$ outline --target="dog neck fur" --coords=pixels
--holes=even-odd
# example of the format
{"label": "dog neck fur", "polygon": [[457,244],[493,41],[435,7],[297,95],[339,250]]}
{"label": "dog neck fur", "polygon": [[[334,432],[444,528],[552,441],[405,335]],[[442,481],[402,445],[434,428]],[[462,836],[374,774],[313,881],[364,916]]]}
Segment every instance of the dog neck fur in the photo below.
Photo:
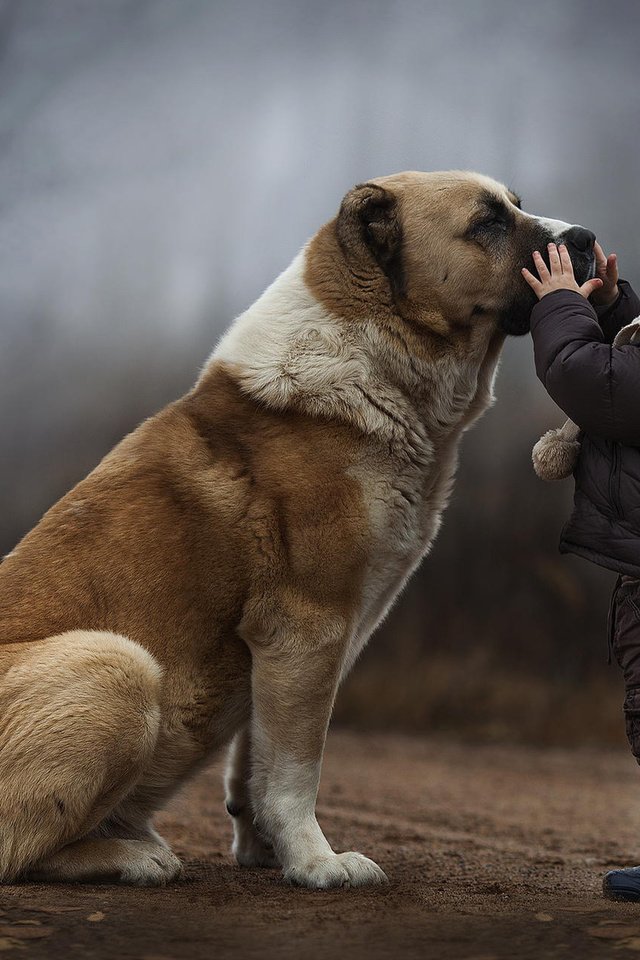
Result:
{"label": "dog neck fur", "polygon": [[[452,357],[453,348],[427,352],[413,351],[405,338],[385,330],[378,317],[363,315],[356,322],[337,316],[316,298],[305,280],[305,265],[310,245],[306,246],[248,310],[240,315],[215,348],[198,382],[206,381],[219,361],[232,371],[244,392],[274,410],[294,409],[315,417],[339,418],[363,432],[388,441],[412,434],[422,440],[426,425],[433,439],[434,429],[446,435],[461,419],[476,391],[478,369],[488,347],[486,330],[465,343],[464,362]],[[490,390],[485,406],[493,400]]]}

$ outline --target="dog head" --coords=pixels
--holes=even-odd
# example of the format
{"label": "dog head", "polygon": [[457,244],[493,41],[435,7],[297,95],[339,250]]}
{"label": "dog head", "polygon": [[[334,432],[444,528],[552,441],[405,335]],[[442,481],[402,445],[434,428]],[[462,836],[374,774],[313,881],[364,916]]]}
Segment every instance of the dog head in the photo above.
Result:
{"label": "dog head", "polygon": [[453,171],[432,173],[408,172],[376,179],[355,187],[344,197],[339,214],[331,224],[356,297],[363,304],[374,297],[412,324],[424,325],[443,333],[482,322],[495,323],[505,334],[526,334],[535,296],[520,274],[522,266],[532,267],[532,252],[538,248],[548,262],[547,243],[567,243],[578,284],[594,275],[594,234],[579,226],[531,215],[522,210],[520,199],[505,186],[483,175]]}

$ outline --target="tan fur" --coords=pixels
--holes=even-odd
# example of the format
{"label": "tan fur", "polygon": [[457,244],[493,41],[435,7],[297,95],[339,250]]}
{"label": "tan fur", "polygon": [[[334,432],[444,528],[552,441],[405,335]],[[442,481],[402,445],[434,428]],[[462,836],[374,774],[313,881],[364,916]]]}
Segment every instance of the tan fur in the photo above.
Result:
{"label": "tan fur", "polygon": [[[149,824],[152,814],[180,784],[235,735],[227,776],[227,803],[234,820],[236,858],[243,864],[282,865],[289,880],[318,887],[382,881],[382,870],[358,853],[334,854],[316,822],[314,808],[326,731],[339,682],[433,540],[453,482],[460,434],[488,407],[503,335],[496,327],[496,312],[504,303],[517,266],[508,258],[498,262],[459,239],[482,189],[510,199],[501,184],[470,174],[407,174],[375,181],[348,194],[338,217],[319,231],[301,256],[227,334],[192,391],[143,424],[51,510],[0,566],[0,879],[116,879],[133,883],[165,883],[179,874],[179,864]],[[368,224],[380,259],[391,258],[402,236],[405,285],[397,290],[364,241],[358,217],[373,197],[383,203],[381,220]],[[479,296],[492,307],[478,320],[470,315]]]}

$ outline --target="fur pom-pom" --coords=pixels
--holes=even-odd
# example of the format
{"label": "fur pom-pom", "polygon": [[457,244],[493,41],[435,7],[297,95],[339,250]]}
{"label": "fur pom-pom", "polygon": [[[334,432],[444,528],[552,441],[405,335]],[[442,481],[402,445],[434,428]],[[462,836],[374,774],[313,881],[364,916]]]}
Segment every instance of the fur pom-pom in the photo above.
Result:
{"label": "fur pom-pom", "polygon": [[577,461],[580,449],[580,442],[566,433],[565,428],[557,428],[549,431],[543,435],[533,448],[532,455],[533,466],[538,477],[543,480],[561,480],[571,475]]}

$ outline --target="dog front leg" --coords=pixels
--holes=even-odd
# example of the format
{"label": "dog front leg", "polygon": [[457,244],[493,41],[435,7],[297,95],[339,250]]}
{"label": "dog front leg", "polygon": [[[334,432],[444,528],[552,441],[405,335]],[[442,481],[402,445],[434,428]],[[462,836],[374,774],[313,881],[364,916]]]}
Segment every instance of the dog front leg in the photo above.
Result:
{"label": "dog front leg", "polygon": [[335,854],[317,822],[315,810],[325,739],[345,652],[344,638],[303,637],[298,634],[279,641],[272,636],[267,645],[252,647],[253,659],[252,688],[253,698],[251,798],[259,831],[271,841],[284,870],[284,877],[291,882],[313,888],[356,886],[386,881],[386,875],[373,861],[356,852]]}
{"label": "dog front leg", "polygon": [[232,818],[234,835],[232,851],[239,865],[247,867],[277,867],[278,863],[273,850],[260,835],[254,821],[254,814],[249,792],[249,784],[251,772],[251,738],[249,724],[236,734],[229,748],[225,776],[225,799],[227,811]]}

